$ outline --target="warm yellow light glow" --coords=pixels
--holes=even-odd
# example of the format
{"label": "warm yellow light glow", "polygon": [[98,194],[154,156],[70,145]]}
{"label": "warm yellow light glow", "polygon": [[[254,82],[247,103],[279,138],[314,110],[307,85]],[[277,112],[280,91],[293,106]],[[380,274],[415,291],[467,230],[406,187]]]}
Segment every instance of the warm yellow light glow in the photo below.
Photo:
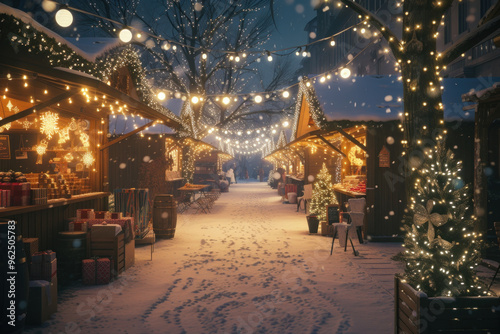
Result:
{"label": "warm yellow light glow", "polygon": [[60,9],[56,14],[55,18],[57,23],[62,27],[69,27],[73,22],[73,18],[72,14],[69,10],[65,9]]}
{"label": "warm yellow light glow", "polygon": [[340,73],[340,76],[345,79],[350,77],[351,73],[350,69],[346,68],[343,68]]}
{"label": "warm yellow light glow", "polygon": [[133,36],[132,32],[127,28],[125,28],[121,30],[119,34],[119,37],[122,42],[127,43],[131,41]]}

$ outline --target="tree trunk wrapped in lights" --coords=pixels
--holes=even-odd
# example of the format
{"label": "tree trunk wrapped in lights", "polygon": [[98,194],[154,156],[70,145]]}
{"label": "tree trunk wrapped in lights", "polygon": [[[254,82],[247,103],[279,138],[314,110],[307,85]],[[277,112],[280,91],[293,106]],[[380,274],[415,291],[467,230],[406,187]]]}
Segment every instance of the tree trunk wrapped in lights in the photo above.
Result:
{"label": "tree trunk wrapped in lights", "polygon": [[312,198],[310,204],[310,212],[317,215],[319,221],[325,221],[327,217],[327,205],[337,203],[337,201],[332,188],[332,177],[328,171],[325,163],[324,162],[322,168],[316,178],[316,181],[314,182],[314,186]]}
{"label": "tree trunk wrapped in lights", "polygon": [[469,189],[458,175],[461,169],[461,162],[455,160],[452,152],[445,149],[444,141],[440,141],[433,149],[426,150],[423,163],[416,173],[412,190],[412,195],[409,205],[404,227],[406,231],[404,260],[405,264],[405,277],[408,283],[418,290],[424,291],[428,296],[449,296],[486,295],[487,291],[476,275],[475,270],[480,261],[481,235],[474,232],[474,219],[472,215],[472,205]]}

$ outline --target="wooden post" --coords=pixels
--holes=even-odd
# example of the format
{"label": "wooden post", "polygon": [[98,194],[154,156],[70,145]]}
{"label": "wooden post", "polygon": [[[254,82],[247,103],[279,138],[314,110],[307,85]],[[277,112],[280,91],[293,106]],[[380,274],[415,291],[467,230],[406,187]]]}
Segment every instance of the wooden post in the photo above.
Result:
{"label": "wooden post", "polygon": [[486,105],[479,103],[476,108],[475,119],[474,150],[474,192],[473,196],[474,200],[474,214],[476,218],[476,223],[475,228],[476,232],[483,233],[484,237],[486,234],[488,225],[487,216],[487,179],[484,173],[484,168],[488,158],[488,110]]}

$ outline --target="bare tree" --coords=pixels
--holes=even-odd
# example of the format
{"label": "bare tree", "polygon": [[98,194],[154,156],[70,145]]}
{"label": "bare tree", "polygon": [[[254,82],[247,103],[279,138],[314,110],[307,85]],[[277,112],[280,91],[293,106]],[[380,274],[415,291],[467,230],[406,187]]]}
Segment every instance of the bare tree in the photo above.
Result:
{"label": "bare tree", "polygon": [[[147,69],[155,80],[157,86],[170,91],[179,93],[190,98],[194,96],[201,97],[200,102],[191,105],[190,117],[195,125],[191,130],[191,135],[201,137],[203,133],[202,124],[211,126],[226,127],[232,125],[243,117],[248,121],[261,123],[269,122],[273,114],[283,109],[283,105],[265,105],[257,113],[255,109],[249,110],[254,103],[252,99],[244,99],[236,94],[251,91],[271,91],[290,81],[293,72],[289,62],[273,61],[274,68],[273,75],[261,78],[258,68],[263,67],[267,60],[258,65],[265,53],[248,52],[248,50],[258,50],[269,38],[272,29],[273,18],[269,0],[248,0],[238,1],[216,0],[201,0],[197,2],[189,0],[163,1],[117,0],[98,0],[90,2],[82,1],[78,6],[82,9],[114,21],[92,16],[82,18],[92,30],[96,28],[113,37],[123,28],[118,22],[148,33],[134,38],[133,43],[144,51],[143,57],[147,62]],[[221,96],[230,97],[230,103],[226,104],[217,100]]]}

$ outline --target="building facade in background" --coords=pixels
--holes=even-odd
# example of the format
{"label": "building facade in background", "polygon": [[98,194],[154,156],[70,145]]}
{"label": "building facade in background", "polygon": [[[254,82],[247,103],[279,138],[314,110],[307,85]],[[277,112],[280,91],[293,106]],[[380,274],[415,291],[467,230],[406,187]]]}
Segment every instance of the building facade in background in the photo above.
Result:
{"label": "building facade in background", "polygon": [[[359,22],[358,14],[351,9],[339,3],[329,2],[321,2],[316,8],[317,16],[306,25],[305,30],[309,35],[309,43],[339,33],[333,39],[335,46],[331,45],[331,38],[307,47],[309,55],[303,59],[302,64],[301,75],[314,75],[324,73],[346,65],[353,75],[389,75],[398,73],[398,67],[387,43],[374,27],[362,24],[353,29],[348,29]],[[438,32],[438,51],[444,50],[463,37],[466,33],[475,28],[487,12],[498,0],[465,0],[455,2],[445,15]],[[443,75],[447,77],[463,77],[500,76],[500,50],[494,43],[493,38],[489,38],[467,51],[464,56],[454,61]],[[401,25],[402,7],[394,0],[360,0],[359,4],[376,14],[399,38],[402,30]]]}

